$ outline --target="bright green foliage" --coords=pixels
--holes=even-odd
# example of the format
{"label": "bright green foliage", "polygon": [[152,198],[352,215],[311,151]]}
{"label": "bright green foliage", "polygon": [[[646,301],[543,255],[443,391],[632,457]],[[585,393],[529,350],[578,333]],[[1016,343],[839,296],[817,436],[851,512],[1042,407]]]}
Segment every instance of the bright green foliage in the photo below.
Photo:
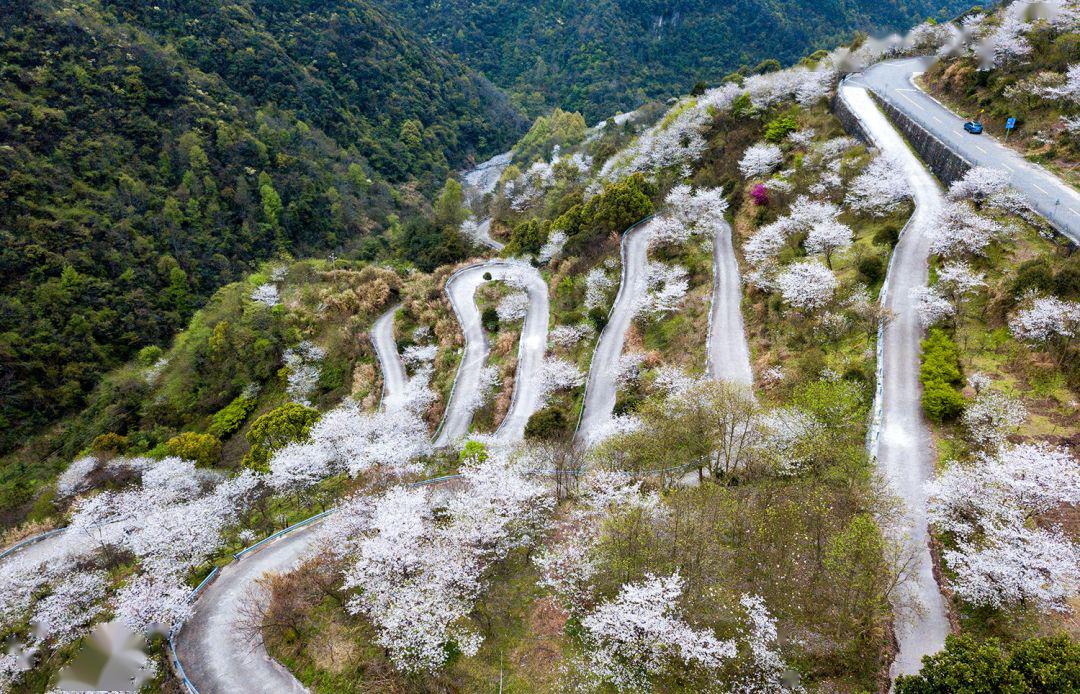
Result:
{"label": "bright green foliage", "polygon": [[548,161],[551,157],[555,146],[565,147],[576,144],[584,138],[586,130],[586,122],[580,113],[570,113],[556,107],[549,115],[538,117],[529,130],[514,147],[514,161],[525,166],[537,160]]}
{"label": "bright green foliage", "polygon": [[481,463],[487,460],[488,456],[487,450],[483,443],[473,440],[467,441],[459,454],[459,461],[462,463]]}
{"label": "bright green foliage", "polygon": [[780,143],[789,133],[794,131],[799,127],[794,113],[789,112],[779,115],[768,123],[765,128],[765,140],[772,143]]}
{"label": "bright green foliage", "polygon": [[250,414],[256,403],[255,398],[246,397],[242,394],[235,398],[226,406],[213,415],[209,429],[210,433],[220,438],[224,438],[237,431]]}
{"label": "bright green foliage", "polygon": [[467,218],[467,212],[464,207],[464,199],[462,186],[458,181],[452,178],[448,178],[439,194],[435,206],[435,223],[443,227],[457,228]]}
{"label": "bright green foliage", "polygon": [[252,447],[244,459],[244,465],[260,471],[267,471],[270,454],[290,443],[306,439],[311,427],[319,417],[319,411],[297,403],[287,403],[260,416],[252,424],[245,436]]}
{"label": "bright green foliage", "polygon": [[928,336],[922,343],[922,364],[920,368],[920,379],[923,385],[922,405],[927,416],[936,421],[944,421],[954,419],[963,411],[964,399],[954,386],[962,382],[958,347],[945,331],[939,328],[932,328]]}
{"label": "bright green foliage", "polygon": [[1065,634],[1055,637],[1035,638],[1020,642],[1009,655],[995,638],[980,642],[967,635],[951,635],[947,637],[945,650],[924,658],[921,671],[916,675],[898,677],[896,684],[896,694],[1048,694],[1080,691],[1080,646]]}
{"label": "bright green foliage", "polygon": [[179,457],[183,459],[195,461],[198,466],[208,467],[217,463],[220,459],[222,446],[221,441],[216,437],[210,434],[203,434],[192,432],[184,432],[168,440],[165,445],[166,449],[170,455]]}
{"label": "bright green foliage", "polygon": [[92,452],[99,453],[103,452],[114,454],[123,454],[128,448],[130,443],[127,437],[118,434],[114,432],[108,432],[94,438],[89,447]]}

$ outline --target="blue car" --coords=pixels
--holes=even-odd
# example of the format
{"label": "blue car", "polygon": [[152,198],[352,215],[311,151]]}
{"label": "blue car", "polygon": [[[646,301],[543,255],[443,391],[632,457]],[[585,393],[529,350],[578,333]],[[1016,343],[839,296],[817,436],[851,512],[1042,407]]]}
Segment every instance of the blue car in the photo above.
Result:
{"label": "blue car", "polygon": [[972,134],[981,134],[983,131],[983,127],[981,123],[969,121],[964,124],[964,129],[968,132]]}

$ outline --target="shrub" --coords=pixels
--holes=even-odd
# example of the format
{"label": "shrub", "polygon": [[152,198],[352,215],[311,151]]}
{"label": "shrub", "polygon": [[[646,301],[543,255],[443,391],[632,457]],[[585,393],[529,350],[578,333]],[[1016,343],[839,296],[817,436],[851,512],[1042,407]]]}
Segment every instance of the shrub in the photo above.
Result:
{"label": "shrub", "polygon": [[208,467],[217,463],[220,458],[222,447],[221,441],[216,437],[210,434],[201,434],[193,432],[184,432],[166,441],[165,447],[168,453],[186,460],[192,460],[200,467]]}
{"label": "shrub", "polygon": [[251,448],[244,458],[243,464],[256,470],[267,471],[269,459],[272,453],[290,443],[306,439],[311,427],[319,417],[319,411],[297,403],[288,403],[263,414],[254,421],[246,436]]}
{"label": "shrub", "polygon": [[959,352],[957,346],[944,330],[934,327],[922,343],[922,363],[920,369],[920,379],[923,385],[922,406],[928,417],[939,422],[953,419],[960,415],[964,407],[964,399],[952,385],[962,383],[962,375],[959,362]]}
{"label": "shrub", "polygon": [[1029,692],[1033,693],[1072,692],[1080,690],[1080,646],[1067,635],[1029,639],[1018,644],[1011,654],[1007,654],[998,640],[991,638],[979,643],[968,635],[951,635],[947,637],[945,649],[935,654],[924,657],[922,668],[918,674],[898,677],[895,684],[896,694],[926,694],[942,692]]}
{"label": "shrub", "polygon": [[499,325],[499,319],[496,307],[486,307],[481,314],[481,319],[483,327],[489,332],[493,333],[498,331]]}
{"label": "shrub", "polygon": [[860,259],[857,267],[859,272],[867,284],[874,285],[884,278],[885,270],[885,265],[882,259],[877,256],[868,255]]}
{"label": "shrub", "polygon": [[240,395],[233,400],[226,406],[213,415],[209,429],[210,434],[222,439],[237,431],[250,414],[256,403],[255,398],[247,397]]}
{"label": "shrub", "polygon": [[538,439],[553,439],[562,438],[568,433],[567,418],[558,406],[549,406],[538,411],[531,416],[526,426],[525,433],[526,437]]}
{"label": "shrub", "polygon": [[137,356],[137,360],[140,365],[147,367],[151,366],[157,362],[162,357],[163,351],[158,345],[149,345],[139,350]]}
{"label": "shrub", "polygon": [[895,246],[899,239],[900,227],[894,223],[889,223],[882,226],[880,230],[876,232],[873,239],[875,243],[891,247]]}
{"label": "shrub", "polygon": [[964,398],[956,389],[946,383],[936,380],[924,384],[924,390],[921,400],[923,408],[929,418],[939,422],[955,419],[964,411]]}
{"label": "shrub", "polygon": [[100,453],[105,452],[115,454],[120,454],[128,450],[130,443],[128,438],[113,432],[108,432],[94,438],[90,445],[91,452]]}
{"label": "shrub", "polygon": [[766,125],[764,138],[767,142],[774,143],[779,143],[790,133],[798,129],[798,124],[794,113],[788,113],[782,114],[773,119]]}
{"label": "shrub", "polygon": [[764,184],[760,183],[754,185],[750,192],[750,196],[756,206],[766,206],[769,202],[769,198],[768,191]]}

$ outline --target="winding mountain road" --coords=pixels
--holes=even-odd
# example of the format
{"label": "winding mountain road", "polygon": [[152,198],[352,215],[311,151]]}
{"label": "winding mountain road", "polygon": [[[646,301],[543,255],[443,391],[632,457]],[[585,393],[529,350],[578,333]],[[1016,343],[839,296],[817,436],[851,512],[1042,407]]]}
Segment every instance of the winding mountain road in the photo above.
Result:
{"label": "winding mountain road", "polygon": [[893,155],[901,163],[915,202],[915,212],[902,233],[889,263],[882,300],[893,316],[883,327],[879,369],[880,387],[875,408],[880,408],[880,424],[875,445],[877,462],[905,505],[907,542],[915,560],[914,588],[919,605],[917,611],[898,603],[895,628],[900,648],[892,667],[892,675],[917,673],[923,656],[940,650],[949,631],[946,605],[935,580],[928,542],[926,483],[934,477],[934,463],[929,434],[921,409],[921,389],[918,377],[921,329],[910,292],[928,283],[929,229],[945,200],[939,183],[915,156],[866,91],[849,80],[841,85],[839,92],[881,151]]}
{"label": "winding mountain road", "polygon": [[707,372],[710,378],[752,386],[752,374],[741,309],[742,291],[742,282],[732,243],[732,229],[726,221],[721,221],[716,231],[714,242],[713,262],[714,282],[710,311],[707,348]]}
{"label": "winding mountain road", "polygon": [[[276,539],[251,554],[222,568],[215,580],[198,595],[192,616],[175,637],[176,654],[192,684],[201,694],[245,692],[303,692],[307,689],[284,667],[274,659],[244,625],[248,618],[246,613],[263,575],[289,571],[312,547],[317,538],[318,521]],[[436,443],[443,446],[468,433],[472,412],[469,403],[474,399],[481,369],[487,358],[487,346],[474,298],[476,290],[484,281],[483,274],[488,271],[493,279],[512,280],[524,286],[530,299],[519,346],[518,367],[512,404],[495,436],[507,442],[523,439],[525,425],[541,401],[537,375],[546,351],[549,312],[547,286],[537,270],[525,264],[494,260],[460,269],[447,283],[446,289],[466,337],[465,353],[457,373],[451,401]],[[377,319],[371,335],[384,377],[384,404],[403,391],[407,378],[393,336],[394,307]]]}
{"label": "winding mountain road", "polygon": [[380,366],[383,379],[382,402],[386,402],[394,399],[404,392],[408,379],[404,365],[400,357],[394,335],[394,318],[400,306],[399,304],[392,307],[378,318],[373,325],[370,335]]}
{"label": "winding mountain road", "polygon": [[[494,191],[499,179],[512,160],[513,151],[509,151],[492,157],[463,175],[464,188],[469,207],[475,210],[485,195]],[[504,244],[494,239],[490,234],[491,217],[485,217],[478,222],[476,234],[479,241],[497,252],[502,252]]]}
{"label": "winding mountain road", "polygon": [[[649,246],[655,222],[651,219],[628,230],[623,236],[621,247],[622,267],[620,287],[607,322],[594,350],[577,436],[579,442],[588,446],[594,434],[612,416],[617,396],[616,364],[623,351],[627,332],[646,291],[646,272]],[[710,378],[752,385],[752,375],[741,310],[742,284],[732,244],[731,227],[725,220],[717,225],[714,241],[713,266],[714,270],[707,342],[707,372]]]}
{"label": "winding mountain road", "polygon": [[627,331],[647,290],[646,279],[647,255],[649,244],[656,221],[652,218],[626,231],[621,242],[622,267],[620,285],[607,322],[601,333],[593,354],[584,396],[583,408],[576,436],[578,442],[587,445],[591,443],[594,432],[603,427],[614,411],[617,389],[616,377],[617,373],[616,364],[623,351]]}
{"label": "winding mountain road", "polygon": [[1080,193],[1043,168],[1028,161],[1015,151],[987,134],[971,135],[963,130],[964,120],[917,86],[914,79],[933,63],[934,58],[922,57],[880,62],[848,82],[867,86],[884,100],[908,116],[971,164],[990,167],[1008,173],[1011,184],[1026,196],[1033,209],[1050,222],[1075,243],[1080,243]]}
{"label": "winding mountain road", "polygon": [[446,289],[465,338],[464,351],[444,418],[435,441],[437,447],[446,446],[468,434],[482,368],[486,363],[489,351],[475,297],[478,287],[486,282],[483,275],[490,273],[491,280],[513,281],[525,287],[529,302],[520,339],[512,405],[495,433],[501,440],[514,441],[522,439],[527,421],[539,407],[542,396],[538,375],[546,352],[549,315],[548,285],[536,269],[526,264],[503,261],[489,261],[459,270],[447,282]]}

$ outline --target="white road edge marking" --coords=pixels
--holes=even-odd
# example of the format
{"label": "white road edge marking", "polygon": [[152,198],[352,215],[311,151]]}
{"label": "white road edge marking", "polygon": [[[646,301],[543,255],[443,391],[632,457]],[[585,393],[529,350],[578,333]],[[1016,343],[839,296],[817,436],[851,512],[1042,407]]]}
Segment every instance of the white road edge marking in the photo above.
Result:
{"label": "white road edge marking", "polygon": [[897,88],[896,91],[904,98],[911,102],[914,106],[920,110],[925,110],[923,106],[903,92],[912,91],[915,90],[910,90]]}
{"label": "white road edge marking", "polygon": [[979,145],[975,145],[975,148],[979,150],[981,152],[985,154],[989,153]]}
{"label": "white road edge marking", "polygon": [[1049,195],[1048,191],[1047,191],[1037,184],[1033,182],[1033,186],[1044,194]]}
{"label": "white road edge marking", "polygon": [[1078,216],[1080,216],[1080,212],[1078,212],[1075,208],[1071,208],[1070,206],[1069,211],[1072,213]]}

